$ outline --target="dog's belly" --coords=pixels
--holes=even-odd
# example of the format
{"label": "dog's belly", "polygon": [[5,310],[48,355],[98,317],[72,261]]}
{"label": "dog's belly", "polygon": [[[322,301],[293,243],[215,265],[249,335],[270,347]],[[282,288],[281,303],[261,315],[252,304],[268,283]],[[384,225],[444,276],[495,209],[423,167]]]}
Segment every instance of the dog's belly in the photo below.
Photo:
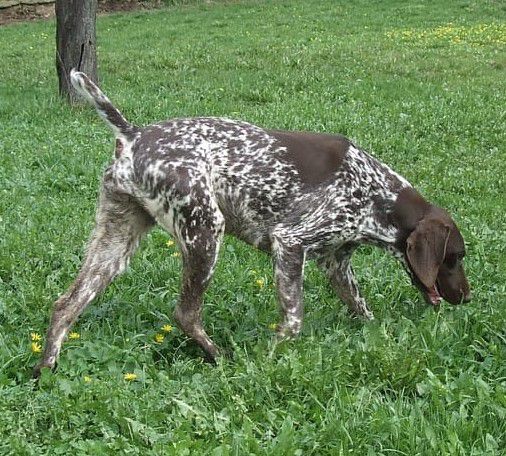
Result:
{"label": "dog's belly", "polygon": [[291,211],[291,201],[293,194],[288,189],[280,188],[275,189],[259,185],[259,179],[254,179],[255,185],[242,175],[243,180],[240,184],[232,186],[230,180],[219,187],[215,193],[218,205],[225,218],[226,232],[248,243],[266,251],[270,251],[271,235],[276,226],[283,222]]}

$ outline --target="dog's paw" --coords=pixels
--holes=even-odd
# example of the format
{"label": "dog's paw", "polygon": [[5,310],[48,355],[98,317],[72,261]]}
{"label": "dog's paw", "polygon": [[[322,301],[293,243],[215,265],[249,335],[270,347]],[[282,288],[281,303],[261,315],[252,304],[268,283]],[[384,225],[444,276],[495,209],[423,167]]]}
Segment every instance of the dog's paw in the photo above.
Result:
{"label": "dog's paw", "polygon": [[35,366],[32,372],[32,378],[38,381],[40,377],[43,369],[46,369],[50,371],[54,371],[56,368],[56,364],[54,365],[50,365],[46,363],[42,362]]}
{"label": "dog's paw", "polygon": [[350,308],[349,307],[349,312],[353,317],[368,321],[371,321],[375,319],[373,313],[368,307],[365,303],[360,303]]}
{"label": "dog's paw", "polygon": [[374,314],[370,311],[368,311],[359,316],[365,320],[369,321],[373,321],[375,319]]}
{"label": "dog's paw", "polygon": [[276,327],[276,339],[279,341],[290,340],[295,339],[298,335],[299,331],[294,331],[294,329],[287,325],[281,324]]}

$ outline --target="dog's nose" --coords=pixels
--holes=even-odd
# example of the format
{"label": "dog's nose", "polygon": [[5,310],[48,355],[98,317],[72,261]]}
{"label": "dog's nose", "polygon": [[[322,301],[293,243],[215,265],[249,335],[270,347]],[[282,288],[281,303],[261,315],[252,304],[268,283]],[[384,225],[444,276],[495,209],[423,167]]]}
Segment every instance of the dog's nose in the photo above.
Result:
{"label": "dog's nose", "polygon": [[462,301],[463,303],[467,303],[471,301],[472,297],[472,295],[470,291],[468,293],[464,295]]}

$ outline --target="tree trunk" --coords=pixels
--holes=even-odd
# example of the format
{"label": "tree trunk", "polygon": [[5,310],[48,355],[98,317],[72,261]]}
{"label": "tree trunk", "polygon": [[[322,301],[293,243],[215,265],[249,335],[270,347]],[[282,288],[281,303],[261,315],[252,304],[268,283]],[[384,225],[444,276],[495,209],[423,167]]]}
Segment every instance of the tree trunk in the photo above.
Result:
{"label": "tree trunk", "polygon": [[55,6],[56,18],[56,65],[59,82],[59,94],[73,104],[81,101],[80,97],[76,94],[70,82],[69,74],[71,69],[75,68],[86,73],[93,81],[97,82],[96,35],[96,22],[97,0],[56,0]]}

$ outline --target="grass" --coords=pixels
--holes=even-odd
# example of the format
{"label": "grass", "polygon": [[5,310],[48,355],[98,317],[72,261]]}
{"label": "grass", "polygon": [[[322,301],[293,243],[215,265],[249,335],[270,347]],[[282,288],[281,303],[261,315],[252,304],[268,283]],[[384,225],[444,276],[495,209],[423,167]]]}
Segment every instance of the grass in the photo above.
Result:
{"label": "grass", "polygon": [[206,296],[205,324],[217,343],[235,355],[213,367],[202,363],[198,352],[176,328],[159,343],[154,340],[162,325],[170,324],[180,277],[180,261],[163,230],[151,232],[127,272],[87,309],[73,330],[81,337],[66,341],[56,375],[44,375],[39,388],[33,388],[29,374],[39,355],[31,352],[30,332],[45,332],[52,303],[71,281],[77,271],[92,224],[100,174],[112,154],[113,136],[90,108],[70,108],[59,100],[54,66],[54,23],[45,21],[0,28],[0,368],[0,454],[24,454],[305,455],[433,455],[500,455],[506,446],[505,219],[505,7],[499,1],[351,2],[328,0],[282,0],[173,7],[166,10],[103,16],[98,21],[101,85],[131,121],[143,124],[173,116],[212,115],[244,119],[266,127],[334,132],[348,135],[410,180],[430,200],[450,210],[468,243],[466,267],[475,294],[472,303],[454,308],[446,304],[438,314],[425,306],[397,263],[378,249],[362,248],[353,261],[364,293],[375,313],[377,320],[367,324],[350,319],[315,266],[309,263],[305,281],[306,320],[302,336],[296,341],[275,345],[270,325],[278,320],[269,258],[234,239],[226,239],[214,281]]}

